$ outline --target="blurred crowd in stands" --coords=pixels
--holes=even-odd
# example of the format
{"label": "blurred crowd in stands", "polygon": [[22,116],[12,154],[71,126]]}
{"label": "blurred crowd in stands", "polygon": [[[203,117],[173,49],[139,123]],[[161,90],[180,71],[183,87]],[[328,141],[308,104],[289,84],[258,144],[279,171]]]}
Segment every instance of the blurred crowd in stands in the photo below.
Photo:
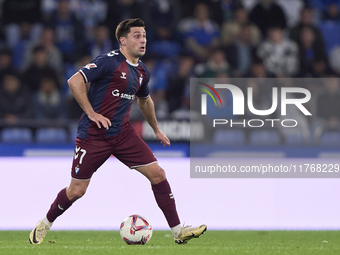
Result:
{"label": "blurred crowd in stands", "polygon": [[[99,54],[106,53],[119,47],[115,37],[115,29],[119,22],[128,18],[141,18],[146,22],[147,38],[147,53],[142,59],[152,73],[149,85],[156,107],[158,119],[178,118],[190,109],[190,77],[215,78],[337,78],[340,74],[340,1],[336,0],[165,0],[0,0],[1,7],[0,52],[0,119],[13,124],[19,119],[78,119],[82,112],[70,93],[66,82],[69,77]],[[317,97],[314,113],[314,117],[338,126],[340,122],[340,85],[337,79],[331,82],[317,86],[313,83],[306,85],[313,97]],[[254,88],[254,104],[259,108],[267,109],[271,104],[271,89],[262,88],[255,82],[249,85]],[[142,118],[135,104],[130,115],[136,119]]]}

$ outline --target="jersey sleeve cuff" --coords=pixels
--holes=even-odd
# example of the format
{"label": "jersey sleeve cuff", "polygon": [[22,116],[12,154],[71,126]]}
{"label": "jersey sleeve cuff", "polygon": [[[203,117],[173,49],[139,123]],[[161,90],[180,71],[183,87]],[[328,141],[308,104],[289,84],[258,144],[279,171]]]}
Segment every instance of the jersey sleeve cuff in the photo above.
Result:
{"label": "jersey sleeve cuff", "polygon": [[150,95],[149,93],[148,95],[144,97],[138,96],[137,95],[138,98],[147,99]]}
{"label": "jersey sleeve cuff", "polygon": [[85,83],[88,83],[88,80],[85,74],[82,70],[79,70],[79,72],[83,77],[85,81]]}

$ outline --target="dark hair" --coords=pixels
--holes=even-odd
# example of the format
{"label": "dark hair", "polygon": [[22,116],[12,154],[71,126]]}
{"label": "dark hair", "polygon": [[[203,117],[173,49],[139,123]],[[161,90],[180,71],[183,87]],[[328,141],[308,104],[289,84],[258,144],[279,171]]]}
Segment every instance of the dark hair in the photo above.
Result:
{"label": "dark hair", "polygon": [[33,54],[40,53],[40,52],[44,52],[45,51],[45,47],[43,45],[39,44],[35,46],[34,46],[32,50]]}
{"label": "dark hair", "polygon": [[263,65],[263,59],[259,58],[261,57],[255,56],[254,57],[252,63],[252,65]]}
{"label": "dark hair", "polygon": [[56,86],[56,80],[52,77],[48,74],[50,73],[44,72],[43,71],[42,76],[40,80],[40,82],[45,81],[50,81],[54,83]]}
{"label": "dark hair", "polygon": [[267,31],[274,30],[279,30],[283,31],[283,30],[282,26],[275,24],[271,25],[270,25],[267,30]]}
{"label": "dark hair", "polygon": [[309,6],[308,5],[303,8],[301,8],[300,12],[300,16],[304,11],[313,11],[313,9]]}
{"label": "dark hair", "polygon": [[5,55],[12,57],[12,50],[10,48],[4,47],[0,49],[0,56]]}
{"label": "dark hair", "polygon": [[116,38],[120,45],[120,37],[126,37],[129,32],[131,27],[144,27],[145,29],[145,24],[143,20],[139,18],[134,18],[136,19],[128,19],[123,21],[117,26],[115,34],[116,36]]}
{"label": "dark hair", "polygon": [[97,23],[96,26],[97,27],[108,27],[107,22],[105,21],[101,21]]}
{"label": "dark hair", "polygon": [[14,69],[11,69],[9,70],[4,74],[2,82],[4,79],[4,78],[9,76],[14,77],[19,80],[20,83],[21,81],[21,77],[19,73],[19,72]]}

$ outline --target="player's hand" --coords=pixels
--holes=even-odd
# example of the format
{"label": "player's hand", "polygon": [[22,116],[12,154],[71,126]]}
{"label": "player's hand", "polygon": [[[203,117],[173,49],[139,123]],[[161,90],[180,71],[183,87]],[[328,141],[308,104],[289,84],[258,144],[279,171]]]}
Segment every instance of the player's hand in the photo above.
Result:
{"label": "player's hand", "polygon": [[91,121],[95,122],[98,127],[99,128],[103,127],[107,129],[111,126],[111,121],[107,118],[102,115],[95,112],[92,113],[88,115],[88,116]]}
{"label": "player's hand", "polygon": [[158,129],[159,130],[155,131],[156,138],[161,141],[161,142],[163,145],[164,148],[166,145],[170,146],[170,141],[166,135],[165,134],[165,133]]}

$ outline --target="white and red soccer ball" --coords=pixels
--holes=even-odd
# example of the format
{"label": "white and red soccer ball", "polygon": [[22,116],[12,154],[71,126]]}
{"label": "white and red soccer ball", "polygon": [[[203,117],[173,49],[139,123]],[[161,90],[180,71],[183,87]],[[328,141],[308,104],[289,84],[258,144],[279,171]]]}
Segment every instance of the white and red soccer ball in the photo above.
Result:
{"label": "white and red soccer ball", "polygon": [[120,234],[122,238],[127,244],[132,245],[143,245],[145,244],[151,239],[153,230],[151,225],[147,220],[145,217],[138,215],[132,215],[128,217],[121,223],[120,228]]}

